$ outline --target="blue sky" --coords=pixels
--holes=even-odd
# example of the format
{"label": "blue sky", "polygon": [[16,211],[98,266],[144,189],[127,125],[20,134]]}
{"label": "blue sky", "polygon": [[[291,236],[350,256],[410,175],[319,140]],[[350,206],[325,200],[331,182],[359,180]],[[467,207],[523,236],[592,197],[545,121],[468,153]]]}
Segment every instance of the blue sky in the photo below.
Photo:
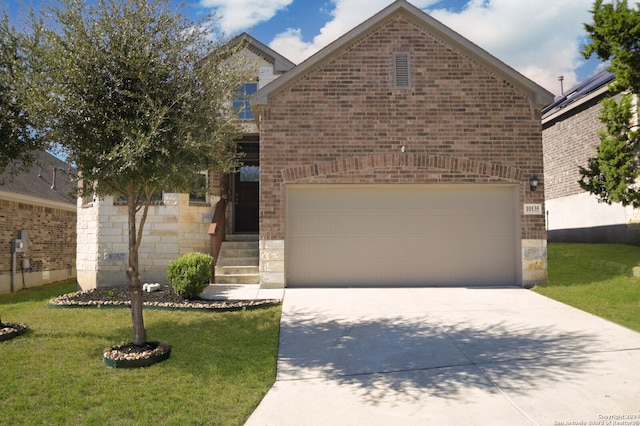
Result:
{"label": "blue sky", "polygon": [[[585,40],[583,24],[591,21],[592,0],[409,0],[415,5],[556,95],[560,94],[559,76],[563,75],[565,90],[594,73],[601,64],[597,60],[585,61],[579,52]],[[393,2],[393,0],[184,0],[185,6],[181,11],[194,20],[210,12],[218,14],[220,27],[228,37],[245,31],[297,64]],[[0,0],[10,12],[11,20],[15,21],[21,0]],[[23,0],[37,8],[46,0]],[[171,0],[178,4],[183,0]]]}

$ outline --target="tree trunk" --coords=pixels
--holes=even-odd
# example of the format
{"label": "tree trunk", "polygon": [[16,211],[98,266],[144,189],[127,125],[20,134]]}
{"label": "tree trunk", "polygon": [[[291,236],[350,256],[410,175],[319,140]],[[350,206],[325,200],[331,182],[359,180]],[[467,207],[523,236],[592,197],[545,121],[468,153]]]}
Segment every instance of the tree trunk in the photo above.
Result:
{"label": "tree trunk", "polygon": [[136,205],[135,194],[131,188],[127,193],[128,215],[129,253],[129,266],[127,272],[127,276],[131,297],[131,310],[133,330],[134,345],[142,345],[147,342],[146,331],[144,324],[143,311],[142,288],[139,270],[138,247],[139,247],[136,229]]}

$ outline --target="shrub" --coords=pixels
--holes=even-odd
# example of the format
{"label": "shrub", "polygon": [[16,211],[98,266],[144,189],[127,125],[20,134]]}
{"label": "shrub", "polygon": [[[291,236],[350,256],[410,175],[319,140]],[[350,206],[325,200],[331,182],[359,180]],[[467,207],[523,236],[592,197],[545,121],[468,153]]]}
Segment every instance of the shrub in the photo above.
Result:
{"label": "shrub", "polygon": [[187,299],[196,299],[210,281],[213,258],[207,254],[196,252],[192,252],[181,256],[171,262],[168,266],[168,278],[175,291],[183,297]]}

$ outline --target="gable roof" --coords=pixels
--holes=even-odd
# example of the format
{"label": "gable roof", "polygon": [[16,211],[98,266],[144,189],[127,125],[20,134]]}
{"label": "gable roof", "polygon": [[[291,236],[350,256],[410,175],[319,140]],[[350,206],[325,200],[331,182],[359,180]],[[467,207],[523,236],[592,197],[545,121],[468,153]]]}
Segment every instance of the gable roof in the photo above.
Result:
{"label": "gable roof", "polygon": [[610,83],[614,80],[615,76],[608,71],[604,70],[593,75],[584,81],[571,88],[562,96],[558,98],[551,104],[542,109],[543,121],[556,117],[565,113],[587,101],[607,92]]}
{"label": "gable roof", "polygon": [[[36,160],[30,169],[11,177],[8,172],[0,174],[0,197],[12,196],[19,198],[50,205],[66,205],[75,209],[76,199],[74,193],[77,185],[76,181],[71,179],[70,174],[76,176],[76,169],[44,150],[37,153]],[[54,169],[55,171],[55,187],[54,184]]]}
{"label": "gable roof", "polygon": [[413,19],[418,20],[449,44],[464,52],[497,74],[501,76],[531,96],[532,102],[539,107],[547,105],[553,101],[553,94],[540,86],[468,40],[405,0],[396,0],[396,1],[324,48],[276,80],[270,83],[255,93],[251,104],[260,105],[267,105],[269,94],[287,85],[314,68],[322,62],[331,60],[343,48],[372,28],[385,22],[391,17],[397,14],[404,14]]}
{"label": "gable roof", "polygon": [[288,71],[294,67],[295,67],[295,63],[294,63],[259,41],[248,34],[245,32],[235,37],[230,41],[230,45],[233,46],[243,42],[247,43],[249,49],[266,60],[274,65],[274,72],[281,73]]}

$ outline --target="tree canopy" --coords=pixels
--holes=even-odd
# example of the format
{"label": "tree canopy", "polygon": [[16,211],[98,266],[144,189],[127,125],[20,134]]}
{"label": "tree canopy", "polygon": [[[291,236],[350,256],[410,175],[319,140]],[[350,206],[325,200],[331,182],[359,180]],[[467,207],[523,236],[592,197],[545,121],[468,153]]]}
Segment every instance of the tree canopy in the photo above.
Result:
{"label": "tree canopy", "polygon": [[0,174],[9,166],[9,172],[16,173],[26,168],[34,161],[36,151],[47,147],[32,127],[27,104],[28,94],[28,62],[25,55],[26,39],[11,26],[5,11],[0,18],[0,160]]}
{"label": "tree canopy", "polygon": [[187,192],[193,187],[195,173],[205,170],[232,172],[236,166],[236,139],[239,134],[231,102],[237,90],[247,79],[247,68],[238,61],[243,55],[236,55],[231,44],[211,41],[212,19],[195,24],[173,9],[169,0],[98,0],[89,4],[83,0],[60,0],[60,5],[50,7],[50,13],[33,22],[32,35],[36,47],[32,52],[32,64],[40,96],[37,105],[38,126],[46,135],[48,140],[62,145],[70,161],[75,163],[84,180],[86,191],[93,191],[98,195],[125,195],[128,208],[129,265],[127,275],[132,294],[132,314],[135,345],[147,341],[142,316],[141,278],[139,272],[138,255],[148,208],[156,191]]}
{"label": "tree canopy", "polygon": [[626,0],[606,3],[601,0],[596,0],[592,9],[593,23],[584,25],[590,40],[581,53],[587,58],[594,54],[602,60],[611,62],[608,68],[616,77],[610,89],[612,94],[620,92],[619,101],[612,97],[603,101],[600,119],[605,128],[599,133],[600,143],[596,156],[589,159],[586,167],[580,167],[581,178],[579,184],[585,190],[597,196],[599,200],[608,203],[618,203],[640,207],[640,193],[637,189],[636,181],[640,174],[640,141],[634,116],[638,115],[634,100],[640,92],[640,9],[629,8]]}
{"label": "tree canopy", "polygon": [[204,170],[231,171],[235,166],[235,138],[239,131],[232,118],[229,101],[245,77],[242,68],[229,63],[232,51],[223,44],[212,44],[205,26],[198,26],[172,10],[169,0],[99,0],[94,7],[81,0],[62,0],[61,7],[52,7],[53,21],[39,36],[42,41],[38,55],[43,97],[40,103],[41,128],[46,129],[48,140],[60,143],[98,195],[127,194],[133,184],[138,199],[157,190],[189,190],[192,183],[192,173]]}

